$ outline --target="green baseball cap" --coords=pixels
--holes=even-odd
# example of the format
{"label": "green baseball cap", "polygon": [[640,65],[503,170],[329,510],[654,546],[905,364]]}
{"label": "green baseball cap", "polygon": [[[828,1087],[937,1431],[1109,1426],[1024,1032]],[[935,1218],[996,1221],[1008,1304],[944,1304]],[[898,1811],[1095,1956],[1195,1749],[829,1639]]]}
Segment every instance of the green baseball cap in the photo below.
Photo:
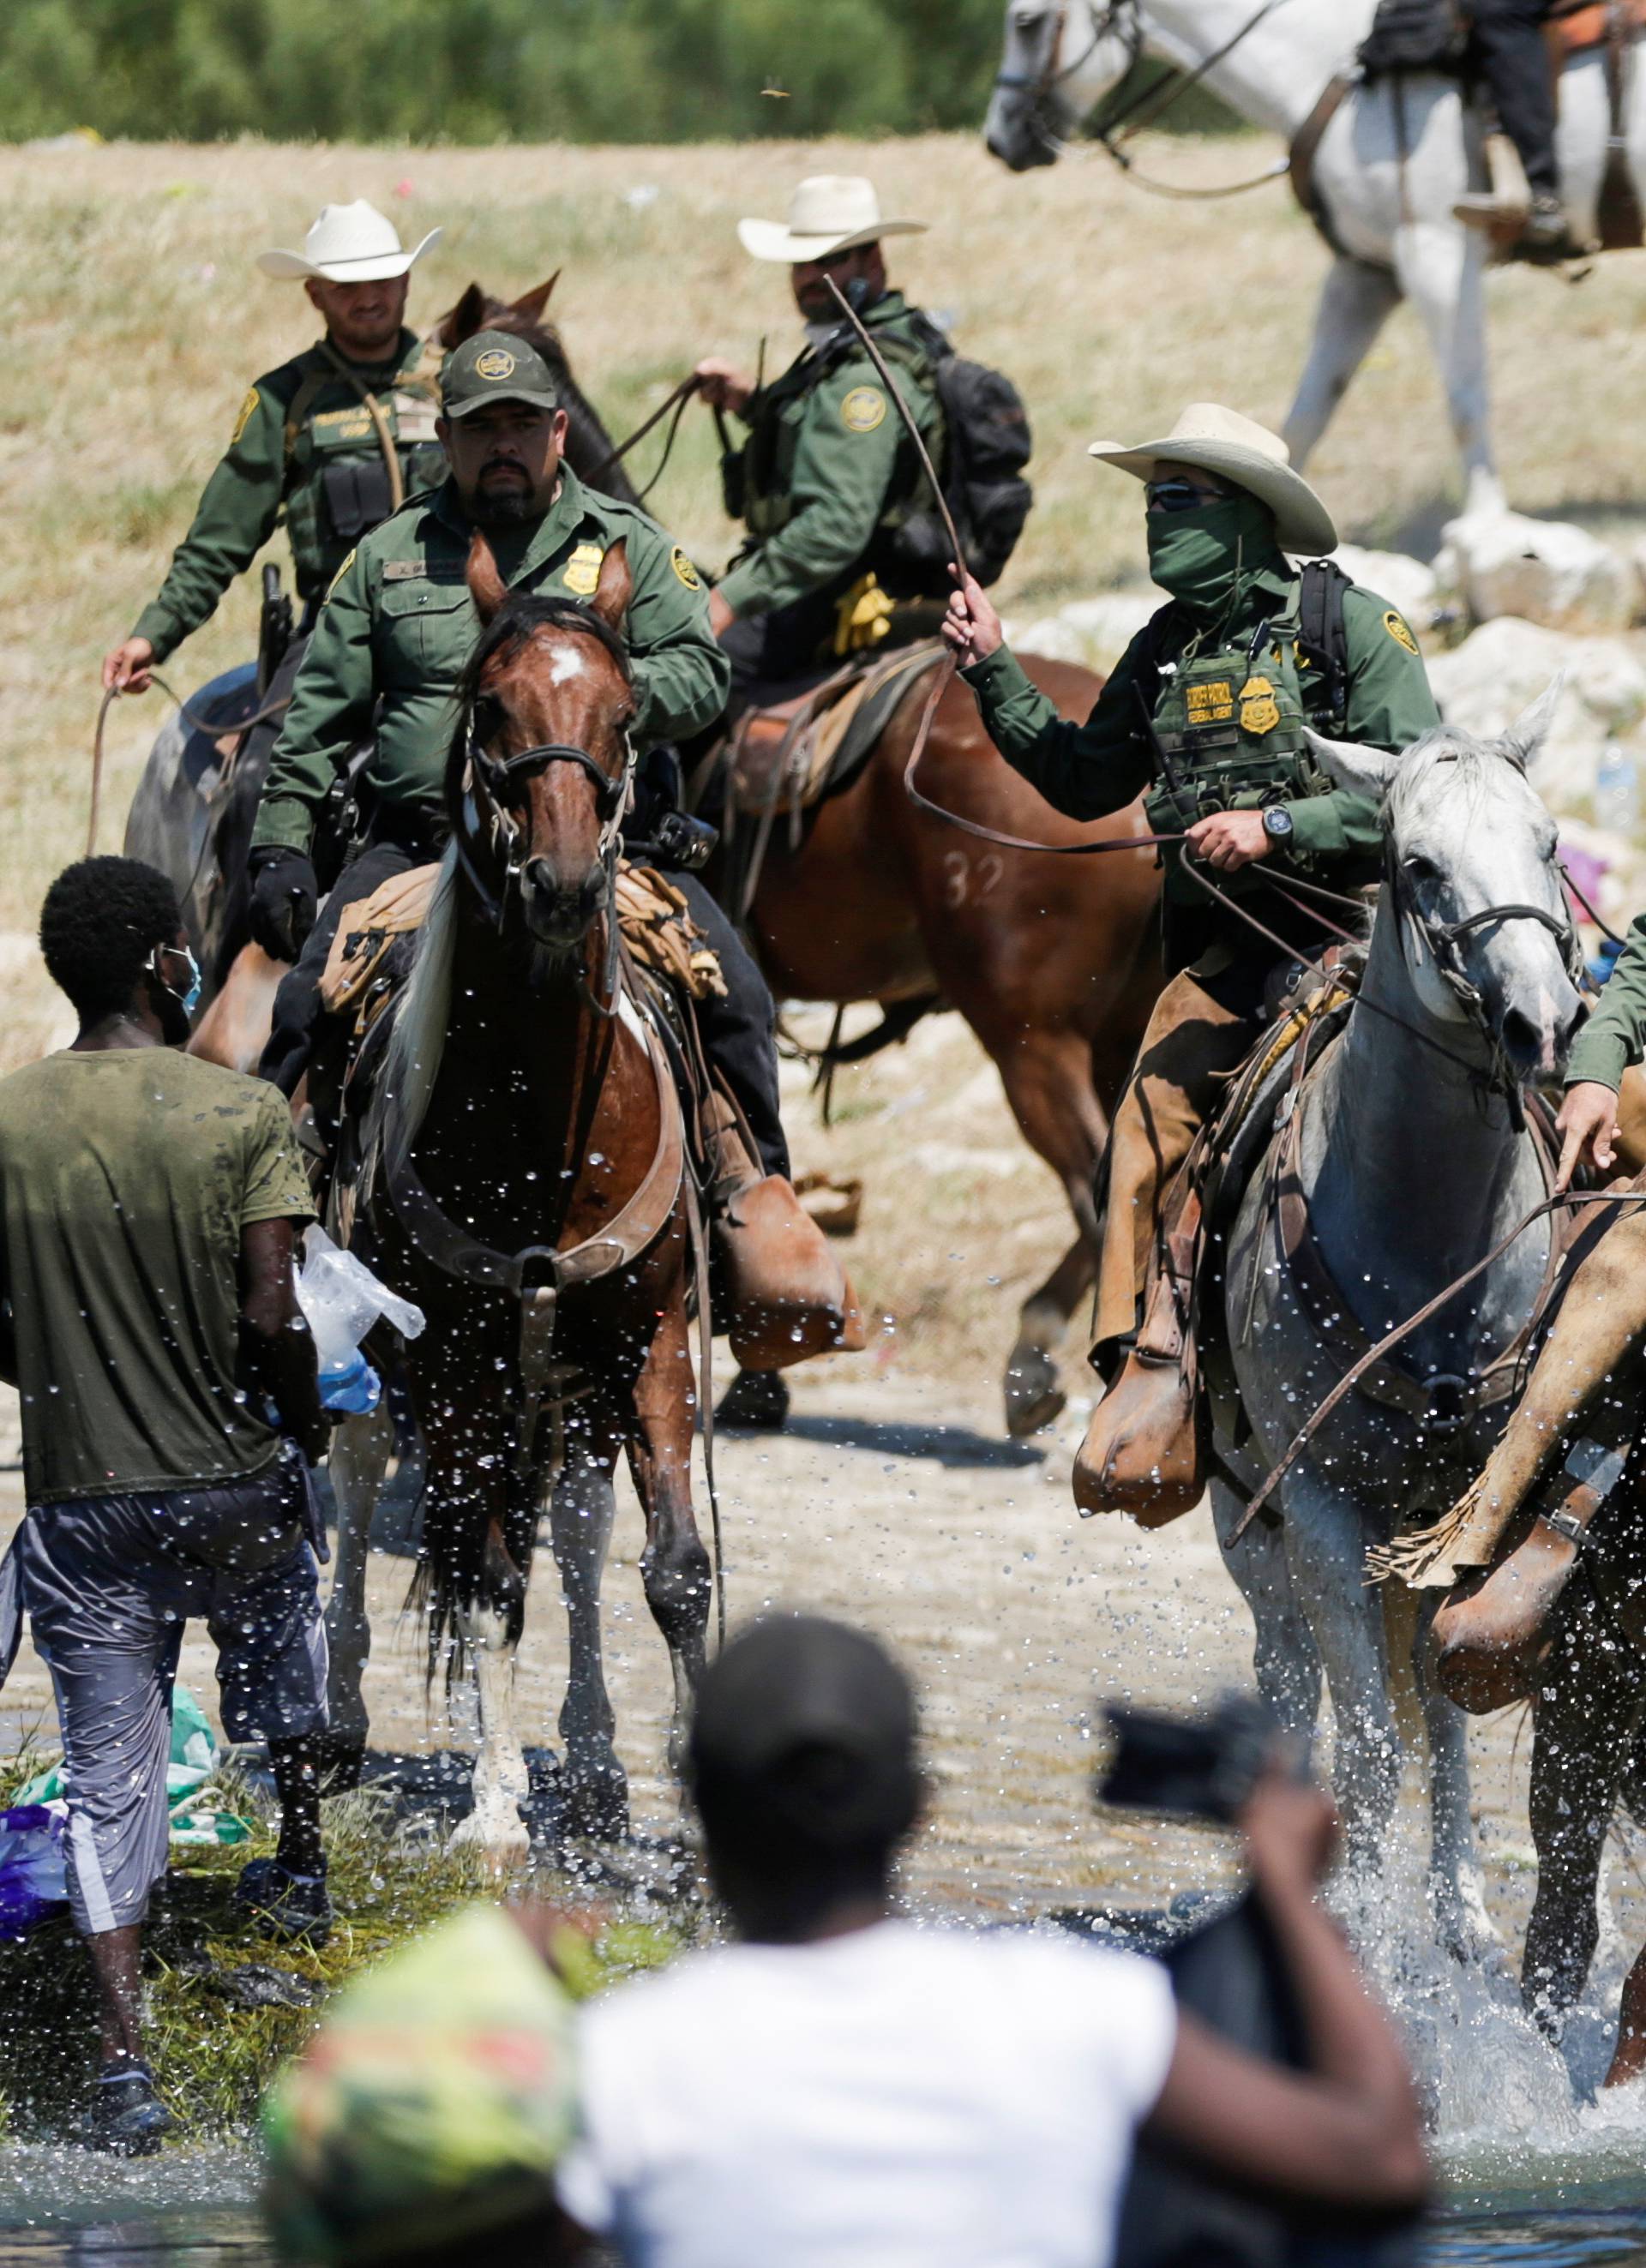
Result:
{"label": "green baseball cap", "polygon": [[512,401],[550,412],[561,407],[552,374],[541,356],[520,336],[496,330],[481,330],[452,351],[442,364],[439,381],[444,413],[449,419],[460,419],[490,401]]}

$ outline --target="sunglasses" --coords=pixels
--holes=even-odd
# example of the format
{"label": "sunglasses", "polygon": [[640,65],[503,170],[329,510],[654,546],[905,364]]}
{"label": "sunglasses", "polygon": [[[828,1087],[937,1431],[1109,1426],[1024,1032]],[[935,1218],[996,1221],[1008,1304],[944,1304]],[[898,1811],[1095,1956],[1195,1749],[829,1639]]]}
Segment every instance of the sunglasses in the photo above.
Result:
{"label": "sunglasses", "polygon": [[1201,508],[1219,500],[1221,491],[1201,487],[1182,477],[1173,477],[1164,481],[1148,483],[1145,489],[1147,510],[1174,513]]}

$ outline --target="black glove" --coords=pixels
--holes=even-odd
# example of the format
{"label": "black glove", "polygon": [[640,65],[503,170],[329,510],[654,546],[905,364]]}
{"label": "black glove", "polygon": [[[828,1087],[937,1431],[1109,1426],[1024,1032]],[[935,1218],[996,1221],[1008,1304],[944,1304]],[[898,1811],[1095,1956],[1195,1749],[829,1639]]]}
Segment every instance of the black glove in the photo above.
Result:
{"label": "black glove", "polygon": [[268,954],[279,961],[295,962],[315,922],[318,902],[318,881],[308,854],[281,844],[255,847],[248,859],[251,884],[247,918],[253,939]]}

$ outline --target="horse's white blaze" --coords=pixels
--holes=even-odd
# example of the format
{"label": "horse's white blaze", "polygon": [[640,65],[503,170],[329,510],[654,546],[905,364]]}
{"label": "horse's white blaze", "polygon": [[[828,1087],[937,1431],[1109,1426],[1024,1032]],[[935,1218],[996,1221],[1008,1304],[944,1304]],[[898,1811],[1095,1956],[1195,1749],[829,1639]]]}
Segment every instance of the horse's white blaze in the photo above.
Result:
{"label": "horse's white blaze", "polygon": [[548,673],[552,685],[559,686],[586,674],[586,664],[581,655],[571,645],[564,645],[556,652]]}

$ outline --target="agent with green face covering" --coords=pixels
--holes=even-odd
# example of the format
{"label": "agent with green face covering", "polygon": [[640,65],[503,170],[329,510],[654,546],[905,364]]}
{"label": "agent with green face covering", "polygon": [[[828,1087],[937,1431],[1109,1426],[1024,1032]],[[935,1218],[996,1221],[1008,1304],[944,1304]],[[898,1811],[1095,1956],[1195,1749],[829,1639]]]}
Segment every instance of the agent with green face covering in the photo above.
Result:
{"label": "agent with green face covering", "polygon": [[1150,830],[1186,837],[1164,851],[1163,924],[1167,977],[1113,1126],[1096,1353],[1103,1368],[1134,1332],[1173,1179],[1225,1079],[1244,1057],[1284,980],[1285,958],[1197,884],[1198,867],[1306,958],[1321,951],[1327,935],[1251,870],[1347,890],[1377,878],[1382,839],[1375,805],[1332,786],[1310,757],[1303,728],[1396,751],[1440,721],[1414,637],[1398,611],[1322,561],[1299,571],[1287,556],[1329,553],[1339,541],[1326,508],[1289,465],[1284,443],[1251,420],[1213,404],[1193,404],[1166,438],[1133,447],[1099,442],[1090,453],[1145,482],[1150,575],[1172,597],[1128,647],[1084,725],[1061,718],[1011,655],[985,594],[971,580],[953,598],[944,630],[999,750],[1059,810],[1082,821],[1117,813],[1141,793]]}

